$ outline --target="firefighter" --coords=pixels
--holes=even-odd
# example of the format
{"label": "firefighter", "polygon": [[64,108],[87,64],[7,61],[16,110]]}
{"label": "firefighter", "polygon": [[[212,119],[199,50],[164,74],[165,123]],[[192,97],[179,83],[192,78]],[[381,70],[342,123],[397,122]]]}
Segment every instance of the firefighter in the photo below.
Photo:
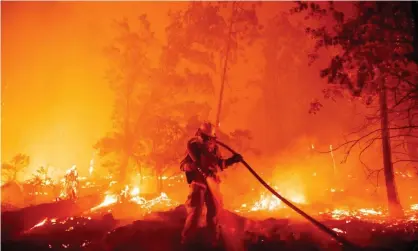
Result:
{"label": "firefighter", "polygon": [[[227,159],[223,159],[220,154],[216,139],[215,127],[210,122],[204,122],[197,131],[196,136],[189,140],[187,147],[187,154],[181,163],[181,169],[185,172],[190,191],[186,202],[187,216],[182,233],[182,243],[186,244],[193,240],[196,235],[198,229],[204,206],[206,203],[206,221],[210,242],[215,245],[219,237],[217,217],[221,204],[220,198],[216,198],[213,190],[217,190],[218,186],[213,186],[220,184],[219,172],[232,165],[242,160],[242,155],[236,154]],[[209,179],[215,182],[210,182],[211,186],[208,186]]]}
{"label": "firefighter", "polygon": [[79,187],[78,172],[76,166],[74,165],[73,167],[66,172],[65,179],[65,192],[68,199],[73,200],[77,199],[78,187]]}

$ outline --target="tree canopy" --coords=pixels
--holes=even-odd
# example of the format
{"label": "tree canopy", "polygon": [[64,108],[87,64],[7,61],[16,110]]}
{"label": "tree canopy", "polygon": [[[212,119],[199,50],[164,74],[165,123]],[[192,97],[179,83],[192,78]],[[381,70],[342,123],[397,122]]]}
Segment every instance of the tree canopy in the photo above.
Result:
{"label": "tree canopy", "polygon": [[[347,157],[355,145],[363,143],[360,157],[376,140],[382,140],[383,168],[376,170],[372,170],[362,161],[369,173],[368,178],[374,173],[378,177],[380,171],[384,171],[390,212],[394,215],[403,215],[398,197],[394,177],[392,154],[401,146],[400,153],[404,153],[402,148],[411,138],[415,138],[417,123],[415,116],[417,110],[418,68],[416,55],[417,51],[416,38],[417,34],[416,19],[416,5],[405,2],[360,2],[339,4],[332,2],[326,3],[298,2],[297,7],[292,9],[293,13],[307,12],[306,19],[317,18],[328,22],[323,22],[317,27],[307,27],[306,31],[316,42],[314,50],[309,56],[312,62],[318,58],[322,49],[332,48],[336,51],[328,66],[320,72],[320,76],[327,79],[331,87],[324,90],[324,98],[346,97],[362,99],[365,105],[371,108],[372,114],[365,116],[365,123],[351,135],[359,138],[345,141]],[[311,107],[312,112],[317,112],[321,107],[320,102],[314,102]]]}
{"label": "tree canopy", "polygon": [[[146,15],[140,15],[139,24],[125,20],[116,23],[119,34],[106,50],[110,62],[108,76],[108,80],[115,95],[113,117],[114,125],[112,131],[95,145],[101,155],[119,176],[122,183],[127,182],[128,174],[145,165],[152,168],[155,174],[159,177],[171,170],[179,170],[178,165],[185,152],[185,148],[188,138],[193,136],[203,120],[208,120],[210,112],[214,107],[216,93],[215,80],[221,65],[216,62],[223,60],[226,45],[225,35],[229,33],[228,18],[232,17],[228,13],[233,10],[234,33],[232,37],[232,62],[237,59],[239,41],[251,41],[254,32],[258,29],[255,13],[256,5],[237,3],[233,5],[225,3],[209,3],[192,2],[185,11],[170,13],[170,22],[166,29],[167,44],[156,40]],[[234,140],[239,142],[241,150],[248,148],[248,141],[251,137],[248,131],[238,130],[228,135],[220,132],[224,140]],[[150,62],[149,51],[158,51],[160,58],[155,62]]]}
{"label": "tree canopy", "polygon": [[[380,121],[377,99],[380,87],[377,81],[378,77],[384,79],[388,94],[388,108],[390,127],[394,137],[400,140],[399,144],[403,146],[407,141],[412,139],[417,123],[415,118],[417,110],[418,69],[416,60],[412,57],[416,50],[416,39],[417,29],[412,9],[413,5],[405,2],[379,2],[331,3],[298,2],[296,7],[292,9],[292,13],[306,13],[306,19],[327,20],[319,25],[306,28],[306,32],[317,42],[313,51],[309,56],[312,62],[316,60],[324,49],[334,49],[335,54],[330,60],[329,65],[320,72],[321,77],[327,79],[330,87],[323,90],[324,98],[332,98],[343,97],[351,99],[359,99],[370,108],[370,114],[365,115],[365,122],[356,132],[365,132],[367,138],[376,134],[367,134],[370,130],[374,130]],[[322,105],[318,102],[313,102],[311,108],[311,112],[318,112]]]}
{"label": "tree canopy", "polygon": [[14,156],[9,162],[6,162],[2,163],[2,178],[3,180],[3,176],[7,182],[12,181],[16,181],[17,179],[17,175],[29,166],[30,162],[30,157],[27,155],[20,153]]}

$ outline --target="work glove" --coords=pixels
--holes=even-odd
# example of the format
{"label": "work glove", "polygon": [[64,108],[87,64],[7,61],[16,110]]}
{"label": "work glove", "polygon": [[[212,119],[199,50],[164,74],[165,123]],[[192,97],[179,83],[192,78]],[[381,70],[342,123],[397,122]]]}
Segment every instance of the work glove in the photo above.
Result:
{"label": "work glove", "polygon": [[237,163],[242,161],[243,159],[243,157],[239,154],[235,153],[237,154],[235,154],[232,156],[233,162],[233,163]]}
{"label": "work glove", "polygon": [[234,154],[234,155],[226,160],[225,163],[226,166],[230,166],[231,165],[239,162],[243,160],[242,156],[239,154]]}

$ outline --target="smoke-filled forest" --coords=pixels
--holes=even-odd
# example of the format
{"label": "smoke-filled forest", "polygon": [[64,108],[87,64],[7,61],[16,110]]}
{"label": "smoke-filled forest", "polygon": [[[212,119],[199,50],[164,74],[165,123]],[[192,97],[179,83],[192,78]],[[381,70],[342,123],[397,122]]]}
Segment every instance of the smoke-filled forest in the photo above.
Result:
{"label": "smoke-filled forest", "polygon": [[378,250],[411,251],[418,247],[418,120],[414,118],[418,109],[418,37],[418,2],[300,2],[194,1],[190,2],[1,2],[1,243],[3,250],[234,250]]}

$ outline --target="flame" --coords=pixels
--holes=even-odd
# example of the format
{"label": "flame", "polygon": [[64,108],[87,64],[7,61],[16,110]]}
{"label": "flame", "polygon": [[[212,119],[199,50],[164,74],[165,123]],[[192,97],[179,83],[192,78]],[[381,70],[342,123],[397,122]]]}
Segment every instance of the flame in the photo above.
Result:
{"label": "flame", "polygon": [[338,233],[346,233],[346,232],[338,228],[333,228],[332,230]]}
{"label": "flame", "polygon": [[138,196],[140,192],[140,189],[137,187],[135,187],[131,190],[130,195],[133,197]]}
{"label": "flame", "polygon": [[[319,214],[324,216],[329,217],[335,220],[346,220],[347,223],[351,221],[351,219],[359,219],[369,221],[378,221],[383,222],[387,219],[388,215],[388,212],[383,210],[370,208],[346,209],[340,208],[336,208],[338,209],[333,209],[332,211],[320,212]],[[406,211],[406,213],[411,213],[408,211]]]}
{"label": "flame", "polygon": [[30,230],[34,229],[35,228],[43,226],[46,222],[47,222],[48,218],[45,218],[45,219],[33,226]]}
{"label": "flame", "polygon": [[29,229],[30,230],[28,230],[24,232],[28,232],[36,228],[38,228],[46,224],[48,220],[48,218],[46,218],[44,219]]}
{"label": "flame", "polygon": [[[249,211],[254,211],[252,212],[261,211],[274,211],[283,208],[284,206],[280,200],[276,197],[274,195],[270,195],[262,194],[259,200],[255,202],[252,206],[249,207]],[[301,194],[294,194],[293,196],[289,196],[289,200],[297,204],[305,204],[306,202],[305,196]],[[249,206],[246,204],[242,204],[240,209],[246,208]]]}
{"label": "flame", "polygon": [[89,171],[89,175],[91,176],[93,172],[94,168],[94,156],[90,161]]}
{"label": "flame", "polygon": [[364,215],[382,215],[382,212],[381,211],[377,211],[373,209],[359,209],[359,213],[360,212]]}
{"label": "flame", "polygon": [[164,205],[169,207],[177,205],[177,203],[172,202],[170,198],[163,192],[159,196],[151,200],[147,201],[143,204],[142,208],[146,209],[149,211],[151,211],[153,207],[159,204],[160,205]]}
{"label": "flame", "polygon": [[104,201],[97,206],[96,206],[92,208],[91,207],[91,211],[94,211],[100,208],[109,206],[118,202],[118,199],[116,195],[110,194],[112,195],[106,195]]}
{"label": "flame", "polygon": [[[336,220],[345,220],[347,223],[354,219],[373,222],[381,222],[379,223],[387,222],[389,215],[388,209],[374,208],[343,208],[334,208],[330,210],[328,209],[323,212],[319,212],[319,215]],[[262,193],[259,198],[259,199],[252,203],[244,203],[237,209],[233,211],[238,212],[262,212],[260,211],[269,212],[276,211],[285,208],[285,205],[277,198],[273,195]],[[302,205],[308,203],[304,195],[304,194],[291,191],[293,193],[284,193],[289,200],[296,204]],[[418,204],[413,204],[407,209],[405,209],[406,220],[410,222],[418,222],[417,218]],[[334,193],[338,191],[344,192],[344,189],[339,189],[331,188],[328,190]]]}
{"label": "flame", "polygon": [[[138,186],[131,187],[127,184],[123,190],[118,194],[113,193],[111,194],[108,193],[105,197],[104,201],[98,205],[90,209],[90,211],[94,211],[101,208],[110,206],[119,202],[120,203],[124,201],[132,202],[141,206],[141,208],[147,211],[151,211],[155,207],[158,205],[165,207],[171,207],[177,205],[177,203],[173,202],[167,195],[166,193],[162,192],[159,196],[155,198],[150,200],[146,200],[146,199],[140,196],[140,190]],[[113,184],[113,182],[110,183]]]}

